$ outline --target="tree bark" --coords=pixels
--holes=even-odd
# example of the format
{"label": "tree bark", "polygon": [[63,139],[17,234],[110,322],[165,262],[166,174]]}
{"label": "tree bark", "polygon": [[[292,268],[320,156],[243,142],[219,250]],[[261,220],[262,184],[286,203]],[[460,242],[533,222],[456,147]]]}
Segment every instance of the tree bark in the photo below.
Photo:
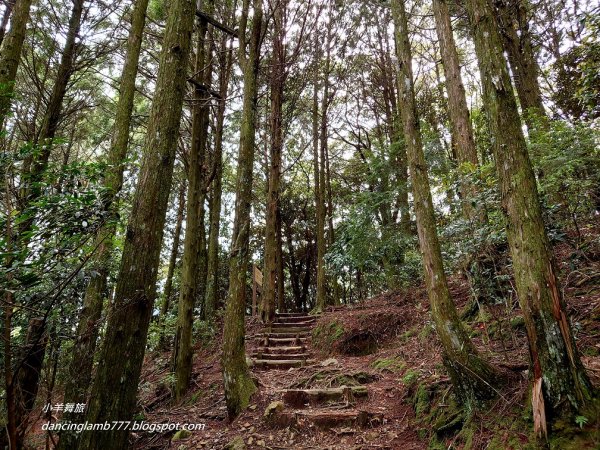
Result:
{"label": "tree bark", "polygon": [[[64,403],[86,403],[87,396],[92,376],[93,358],[96,349],[103,305],[106,295],[111,262],[113,257],[114,243],[118,218],[118,207],[116,199],[122,187],[124,166],[128,148],[131,117],[133,111],[136,79],[148,4],[149,0],[137,0],[133,8],[131,27],[127,45],[127,53],[122,72],[113,134],[108,156],[109,169],[103,181],[106,192],[102,205],[107,215],[107,220],[97,232],[94,245],[97,250],[89,264],[90,281],[86,289],[77,329],[77,337],[73,347],[73,356],[69,365],[65,388]],[[62,432],[58,446],[58,450],[74,448],[79,436],[73,432]],[[81,414],[65,412],[64,419],[75,422],[81,419]]]}
{"label": "tree bark", "polygon": [[30,8],[33,0],[19,0],[14,7],[9,31],[3,40],[0,50],[0,131],[3,130],[6,117],[8,114],[11,106],[14,89],[14,85],[18,67],[20,62],[21,55],[26,33],[26,28],[30,18]]}
{"label": "tree bark", "polygon": [[[140,173],[124,243],[123,256],[117,280],[114,303],[109,315],[104,341],[100,354],[100,361],[93,386],[86,419],[90,423],[118,420],[131,420],[135,409],[137,389],[146,345],[148,328],[152,313],[156,291],[156,281],[162,237],[172,178],[177,138],[179,130],[186,80],[194,13],[194,3],[190,0],[176,0],[170,4],[156,84],[155,96],[149,118],[147,137],[142,158]],[[127,447],[128,430],[114,430],[96,432],[83,431],[79,449],[123,449]]]}
{"label": "tree bark", "polygon": [[[41,187],[37,186],[47,167],[53,145],[53,141],[56,136],[60,122],[63,102],[73,71],[78,47],[76,40],[79,34],[84,8],[85,0],[74,0],[69,23],[66,39],[56,77],[39,132],[35,139],[34,143],[42,148],[38,157],[29,156],[24,160],[23,177],[26,181],[21,191],[22,203],[26,205],[37,199],[42,194]],[[33,221],[26,221],[21,230],[29,229]]]}
{"label": "tree bark", "polygon": [[[524,137],[507,66],[503,53],[502,41],[491,5],[487,0],[467,0],[467,7],[475,39],[475,47],[484,90],[484,102],[488,117],[502,198],[502,208],[507,220],[507,234],[512,260],[517,292],[524,317],[528,336],[534,386],[541,382],[547,417],[575,412],[592,396],[592,388],[580,360],[571,329],[555,268],[551,247],[544,227],[535,178]],[[542,426],[536,422],[536,431],[540,433]]]}
{"label": "tree bark", "polygon": [[477,351],[465,331],[459,319],[456,308],[450,296],[444,269],[440,245],[438,239],[434,211],[430,189],[414,93],[414,83],[411,65],[412,58],[408,32],[408,25],[404,0],[392,0],[392,7],[398,56],[400,64],[400,106],[405,140],[407,144],[408,161],[412,185],[419,240],[423,261],[425,280],[436,330],[444,348],[444,362],[459,397],[467,404],[476,404],[478,400],[490,398],[495,395],[494,389],[500,379],[499,373],[489,364],[480,358]]}
{"label": "tree bark", "polygon": [[4,39],[6,32],[6,28],[10,19],[12,13],[16,2],[16,0],[6,0],[6,5],[0,26],[0,47]]}
{"label": "tree bark", "polygon": [[282,282],[278,279],[277,260],[279,241],[277,234],[280,187],[281,182],[283,138],[282,115],[283,102],[286,79],[286,60],[284,40],[285,36],[284,21],[287,5],[287,0],[281,0],[274,6],[273,19],[272,66],[270,70],[271,105],[270,120],[270,160],[268,181],[264,256],[264,277],[260,308],[261,320],[266,323],[272,323],[275,313],[277,290],[277,284]]}
{"label": "tree bark", "polygon": [[30,320],[22,360],[14,375],[16,379],[15,392],[15,406],[16,440],[16,449],[22,449],[26,431],[29,425],[29,416],[35,403],[39,387],[39,381],[46,350],[46,346],[48,338],[45,328],[45,318],[34,318]]}
{"label": "tree bark", "polygon": [[214,176],[209,206],[209,219],[210,223],[208,247],[207,275],[205,305],[206,316],[210,319],[219,305],[218,286],[219,260],[219,237],[222,199],[223,159],[223,139],[225,112],[229,81],[231,76],[233,59],[233,50],[227,46],[227,37],[223,36],[219,52],[220,57],[219,70],[219,91],[222,98],[217,108],[213,156],[213,164]]}
{"label": "tree bark", "polygon": [[476,185],[469,180],[469,175],[465,173],[479,166],[472,125],[466,99],[466,95],[460,72],[460,65],[452,30],[451,21],[447,0],[433,0],[433,8],[445,76],[445,81],[448,99],[448,112],[451,128],[453,149],[459,166],[458,170],[461,184],[461,199],[463,216],[471,223],[485,221],[485,207],[474,204],[477,194]]}
{"label": "tree bark", "polygon": [[[251,208],[254,153],[257,107],[259,59],[263,20],[262,0],[253,0],[253,15],[249,43],[246,38],[250,0],[244,0],[239,30],[239,57],[243,75],[244,87],[236,186],[236,200],[234,225],[230,258],[230,272],[229,289],[224,321],[222,362],[226,404],[229,418],[233,419],[248,406],[250,398],[257,388],[250,375],[245,357],[245,326],[246,290],[249,256],[250,212]],[[249,55],[246,55],[246,46],[249,46]]]}
{"label": "tree bark", "polygon": [[538,79],[539,73],[539,67],[535,55],[528,21],[527,0],[494,0],[499,26],[504,48],[507,53],[524,120],[530,132],[535,130],[535,116],[545,117],[546,113]]}
{"label": "tree bark", "polygon": [[[210,95],[196,87],[194,94],[194,103],[192,113],[192,140],[189,154],[188,169],[188,199],[180,295],[178,306],[178,318],[174,349],[175,373],[175,401],[180,401],[188,386],[191,378],[193,353],[192,344],[193,311],[198,299],[204,300],[204,285],[206,281],[206,242],[204,221],[205,213],[206,179],[206,154]],[[202,76],[202,84],[209,87],[210,69],[205,67],[209,62],[207,43],[208,22],[200,17],[198,24],[196,51],[195,73]]]}
{"label": "tree bark", "polygon": [[172,293],[173,279],[179,251],[180,239],[182,226],[185,210],[186,183],[182,183],[179,192],[176,225],[174,232],[174,236],[165,285],[161,306],[159,313],[159,321],[160,333],[159,346],[163,349],[166,345],[166,339],[164,327],[165,321],[170,308]]}

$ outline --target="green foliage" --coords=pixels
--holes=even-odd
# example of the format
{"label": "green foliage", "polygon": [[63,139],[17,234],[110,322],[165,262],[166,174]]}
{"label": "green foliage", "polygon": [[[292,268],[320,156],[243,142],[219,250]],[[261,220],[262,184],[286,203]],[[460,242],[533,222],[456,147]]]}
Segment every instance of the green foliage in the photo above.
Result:
{"label": "green foliage", "polygon": [[575,417],[575,423],[581,428],[589,422],[587,421],[589,421],[587,417],[580,415],[579,415]]}
{"label": "green foliage", "polygon": [[538,177],[541,195],[548,214],[548,226],[555,227],[557,222],[561,225],[577,225],[581,219],[590,217],[600,200],[598,187],[600,183],[600,132],[592,123],[580,121],[573,124],[560,120],[549,120],[538,118],[538,125],[530,137],[530,152]]}

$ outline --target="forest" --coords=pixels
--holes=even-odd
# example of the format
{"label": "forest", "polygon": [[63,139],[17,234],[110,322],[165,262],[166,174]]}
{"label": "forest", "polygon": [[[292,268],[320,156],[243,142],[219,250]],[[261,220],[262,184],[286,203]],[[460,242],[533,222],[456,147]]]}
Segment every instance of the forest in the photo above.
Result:
{"label": "forest", "polygon": [[590,0],[0,0],[0,365],[0,449],[118,450],[131,449],[574,449],[600,449],[600,3]]}

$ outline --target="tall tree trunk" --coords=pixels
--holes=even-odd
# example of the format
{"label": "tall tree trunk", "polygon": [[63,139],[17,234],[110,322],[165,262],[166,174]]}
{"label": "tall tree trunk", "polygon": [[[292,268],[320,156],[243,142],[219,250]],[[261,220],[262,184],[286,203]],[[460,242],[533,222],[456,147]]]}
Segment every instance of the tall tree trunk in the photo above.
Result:
{"label": "tall tree trunk", "polygon": [[[229,417],[233,420],[248,404],[251,396],[256,391],[256,387],[250,375],[245,358],[245,326],[246,292],[249,252],[250,220],[257,107],[259,58],[263,19],[262,0],[253,0],[253,13],[250,39],[248,43],[246,36],[250,0],[244,0],[239,30],[239,58],[243,73],[244,87],[236,186],[236,203],[230,262],[230,274],[228,298],[226,306],[223,336],[223,354],[222,359],[226,404]],[[246,55],[246,46],[249,45],[249,56]]]}
{"label": "tall tree trunk", "polygon": [[472,223],[484,220],[485,210],[481,205],[474,205],[474,200],[477,195],[476,185],[470,180],[468,174],[464,173],[470,166],[474,168],[479,166],[472,125],[466,99],[466,95],[460,72],[460,65],[452,30],[450,14],[446,0],[433,0],[433,8],[445,76],[445,81],[448,98],[448,113],[451,127],[453,151],[456,156],[459,167],[459,173],[461,184],[462,213],[467,220]]}
{"label": "tall tree trunk", "polygon": [[260,308],[261,320],[266,323],[272,322],[275,314],[277,286],[282,281],[277,279],[277,258],[279,241],[277,237],[277,217],[279,206],[283,141],[282,114],[284,92],[286,80],[286,60],[284,40],[285,36],[284,21],[287,5],[287,0],[281,0],[274,6],[273,19],[272,66],[270,70],[271,103],[270,120],[270,160],[268,182],[264,253],[264,277]]}
{"label": "tall tree trunk", "polygon": [[170,257],[161,306],[159,313],[159,323],[160,333],[159,346],[163,348],[166,346],[165,324],[166,316],[169,311],[171,303],[173,280],[179,249],[181,232],[185,209],[186,183],[182,183],[179,190],[177,216],[172,249]]}
{"label": "tall tree trunk", "polygon": [[534,131],[536,122],[534,117],[546,115],[538,79],[539,69],[534,50],[528,20],[528,0],[494,0],[504,49],[507,53],[524,119],[529,131]]}
{"label": "tall tree trunk", "polygon": [[278,311],[282,312],[286,311],[285,296],[285,288],[283,252],[282,224],[281,213],[281,208],[278,206],[277,213],[277,227],[276,231],[277,245],[277,253],[276,257],[277,265],[277,291]]}
{"label": "tall tree trunk", "polygon": [[[131,118],[134,104],[135,86],[146,15],[149,0],[137,0],[134,6],[125,62],[123,67],[113,134],[108,156],[109,169],[103,181],[106,193],[103,203],[108,219],[97,232],[95,240],[96,252],[89,264],[90,281],[86,289],[77,329],[77,338],[73,347],[73,356],[69,365],[64,398],[65,403],[85,403],[92,375],[93,358],[96,348],[101,319],[103,304],[107,294],[107,286],[114,246],[117,223],[118,207],[116,199],[122,187],[124,167],[128,147]],[[58,446],[58,450],[74,448],[79,434],[72,432],[62,432]],[[65,420],[76,422],[81,419],[81,414],[67,413],[63,416]]]}
{"label": "tall tree trunk", "polygon": [[16,2],[16,0],[8,0],[4,3],[6,4],[4,12],[2,19],[0,23],[0,47],[5,36],[7,26],[13,10]]}
{"label": "tall tree trunk", "polygon": [[46,346],[48,338],[45,328],[45,318],[34,318],[30,320],[26,339],[26,343],[24,347],[22,360],[14,375],[16,379],[15,394],[15,421],[17,430],[16,443],[16,449],[22,449],[26,431],[29,425],[29,416],[35,403],[39,387],[39,382],[42,366],[46,351]]}
{"label": "tall tree trunk", "polygon": [[[540,400],[534,407],[543,409],[545,402],[547,417],[576,411],[592,396],[592,387],[581,363],[567,315],[553,259],[552,250],[545,231],[535,178],[524,137],[507,66],[503,54],[502,41],[489,0],[467,0],[467,7],[475,39],[475,47],[484,89],[484,103],[487,111],[502,198],[502,206],[508,222],[507,233],[512,259],[517,292],[524,317],[528,336],[532,369],[531,374],[534,387],[543,391],[543,396],[534,396]],[[538,434],[544,432],[544,423],[535,423]]]}
{"label": "tall tree trunk", "polygon": [[[170,4],[156,84],[155,95],[148,124],[147,141],[144,148],[139,177],[125,239],[122,259],[117,281],[113,307],[109,315],[106,332],[100,355],[100,361],[92,389],[86,420],[91,423],[118,420],[131,420],[135,409],[137,389],[146,345],[148,328],[152,313],[156,291],[156,279],[165,219],[171,185],[175,155],[175,144],[178,136],[187,76],[187,71],[195,6],[191,0],[175,0]],[[82,433],[79,449],[123,449],[127,447],[128,430],[115,430]]]}
{"label": "tall tree trunk", "polygon": [[493,367],[479,357],[477,351],[462,326],[448,288],[436,226],[433,206],[423,149],[414,93],[414,83],[411,65],[412,58],[408,32],[408,25],[404,0],[392,0],[392,7],[400,72],[400,102],[405,140],[407,144],[408,161],[412,185],[419,240],[423,261],[425,280],[436,330],[444,348],[444,362],[459,397],[469,404],[473,404],[478,400],[492,397],[495,393],[493,386],[498,386],[499,375]]}
{"label": "tall tree trunk", "polygon": [[216,121],[214,141],[213,162],[214,178],[212,184],[212,191],[209,206],[209,215],[210,227],[209,231],[206,292],[204,304],[207,318],[211,318],[219,303],[218,290],[219,256],[219,238],[221,211],[222,195],[223,163],[223,139],[225,112],[229,81],[231,76],[233,59],[233,50],[227,46],[227,38],[223,36],[219,52],[220,57],[219,70],[219,91],[222,98],[219,102],[216,114]]}
{"label": "tall tree trunk", "polygon": [[27,24],[30,18],[30,8],[33,0],[18,0],[13,12],[9,31],[5,37],[0,48],[0,132],[4,127],[4,123],[11,106],[15,80],[18,67],[20,62],[22,49],[25,38]]}
{"label": "tall tree trunk", "polygon": [[[204,300],[204,285],[206,281],[206,242],[204,221],[205,213],[206,175],[205,171],[208,124],[208,117],[210,97],[197,86],[194,92],[194,103],[192,113],[192,139],[188,163],[188,204],[187,209],[180,296],[178,306],[178,318],[174,349],[175,373],[175,400],[180,401],[188,386],[191,378],[193,353],[192,344],[193,311],[198,299]],[[205,74],[211,70],[205,67],[209,61],[207,49],[207,40],[208,22],[200,17],[197,35],[195,73],[200,75],[204,85],[209,86],[210,75]]]}
{"label": "tall tree trunk", "polygon": [[315,47],[314,84],[312,114],[313,152],[314,177],[315,195],[316,227],[317,262],[316,277],[316,299],[315,310],[319,312],[323,311],[326,305],[326,291],[324,257],[326,245],[325,240],[325,209],[324,186],[320,154],[319,137],[319,81],[320,49],[319,34],[315,33]]}
{"label": "tall tree trunk", "polygon": [[[56,77],[39,132],[35,139],[35,143],[41,146],[40,154],[35,157],[29,156],[24,160],[23,174],[26,186],[23,187],[21,194],[23,204],[28,204],[35,200],[42,194],[41,189],[37,184],[43,175],[47,167],[53,145],[53,141],[57,133],[61,118],[63,101],[66,94],[69,82],[74,71],[75,61],[78,48],[77,38],[80,30],[84,9],[85,0],[74,0],[68,27],[66,39]],[[21,228],[22,231],[29,229],[33,221],[26,221]]]}

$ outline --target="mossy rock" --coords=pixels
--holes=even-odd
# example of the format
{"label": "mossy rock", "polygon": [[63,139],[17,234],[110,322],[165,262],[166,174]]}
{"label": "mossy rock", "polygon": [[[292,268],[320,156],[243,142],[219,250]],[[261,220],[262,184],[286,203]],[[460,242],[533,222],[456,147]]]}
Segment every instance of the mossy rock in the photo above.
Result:
{"label": "mossy rock", "polygon": [[173,443],[175,441],[186,439],[189,438],[192,434],[190,431],[182,429],[182,430],[177,431],[173,436],[172,439]]}

